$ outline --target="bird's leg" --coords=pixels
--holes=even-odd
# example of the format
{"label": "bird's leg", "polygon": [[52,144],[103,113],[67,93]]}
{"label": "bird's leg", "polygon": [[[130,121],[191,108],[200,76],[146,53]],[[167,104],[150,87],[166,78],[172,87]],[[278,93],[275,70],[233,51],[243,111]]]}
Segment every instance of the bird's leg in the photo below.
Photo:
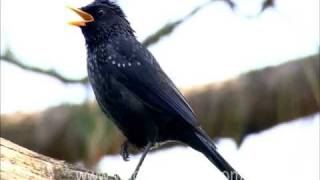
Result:
{"label": "bird's leg", "polygon": [[128,151],[129,143],[127,139],[121,146],[120,154],[122,157],[124,161],[129,161],[129,152]]}
{"label": "bird's leg", "polygon": [[137,176],[139,170],[147,154],[151,148],[153,144],[152,142],[149,142],[145,148],[142,155],[136,168],[135,169],[135,170],[130,179],[131,180],[135,180]]}

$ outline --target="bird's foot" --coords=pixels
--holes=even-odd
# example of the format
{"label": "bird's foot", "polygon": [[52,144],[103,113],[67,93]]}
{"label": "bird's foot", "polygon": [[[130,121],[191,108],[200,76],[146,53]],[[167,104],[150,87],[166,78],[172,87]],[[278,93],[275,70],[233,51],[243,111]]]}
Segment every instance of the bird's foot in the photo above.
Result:
{"label": "bird's foot", "polygon": [[122,157],[124,161],[129,161],[129,157],[130,155],[128,151],[129,143],[128,141],[125,141],[122,145],[121,147],[120,154]]}

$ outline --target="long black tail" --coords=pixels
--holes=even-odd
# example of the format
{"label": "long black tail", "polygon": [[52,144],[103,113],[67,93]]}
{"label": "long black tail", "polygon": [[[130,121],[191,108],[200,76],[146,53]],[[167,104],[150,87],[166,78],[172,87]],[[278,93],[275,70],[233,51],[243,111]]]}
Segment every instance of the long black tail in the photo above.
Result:
{"label": "long black tail", "polygon": [[197,150],[204,154],[221,172],[226,176],[228,180],[245,180],[237,173],[239,172],[235,171],[231,165],[216,151],[216,148],[210,138],[204,133],[193,132],[192,134],[187,137],[183,138],[183,141],[196,150]]}

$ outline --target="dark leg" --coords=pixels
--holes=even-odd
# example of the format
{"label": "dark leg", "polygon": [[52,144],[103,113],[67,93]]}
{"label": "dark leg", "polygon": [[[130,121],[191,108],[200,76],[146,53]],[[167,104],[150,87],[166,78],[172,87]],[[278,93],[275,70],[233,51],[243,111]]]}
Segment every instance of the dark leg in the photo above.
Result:
{"label": "dark leg", "polygon": [[139,170],[146,156],[153,144],[154,143],[149,142],[145,148],[138,164],[135,170],[130,179],[131,180],[135,180],[137,176]]}
{"label": "dark leg", "polygon": [[129,161],[129,152],[128,151],[129,143],[127,139],[122,145],[121,147],[120,154],[122,157],[124,161]]}

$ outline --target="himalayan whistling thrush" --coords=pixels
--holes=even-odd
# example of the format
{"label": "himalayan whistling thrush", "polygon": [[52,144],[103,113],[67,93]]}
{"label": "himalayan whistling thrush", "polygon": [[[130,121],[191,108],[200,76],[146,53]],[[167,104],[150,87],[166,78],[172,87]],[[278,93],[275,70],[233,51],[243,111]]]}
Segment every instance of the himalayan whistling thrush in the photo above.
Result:
{"label": "himalayan whistling thrush", "polygon": [[127,148],[131,144],[144,149],[142,156],[131,178],[135,179],[138,173],[140,167],[148,151],[156,144],[172,140],[182,142],[190,146],[194,149],[202,153],[230,180],[242,180],[241,176],[231,167],[217,151],[215,146],[210,138],[199,125],[194,113],[183,96],[169,78],[163,71],[152,54],[137,40],[131,27],[124,13],[118,5],[108,0],[96,0],[88,5],[79,9],[75,8],[70,8],[80,16],[83,20],[70,22],[70,24],[80,27],[85,39],[87,51],[87,62],[88,76],[98,103],[102,110],[117,126],[127,138],[121,149],[121,154],[125,161],[129,156]]}

